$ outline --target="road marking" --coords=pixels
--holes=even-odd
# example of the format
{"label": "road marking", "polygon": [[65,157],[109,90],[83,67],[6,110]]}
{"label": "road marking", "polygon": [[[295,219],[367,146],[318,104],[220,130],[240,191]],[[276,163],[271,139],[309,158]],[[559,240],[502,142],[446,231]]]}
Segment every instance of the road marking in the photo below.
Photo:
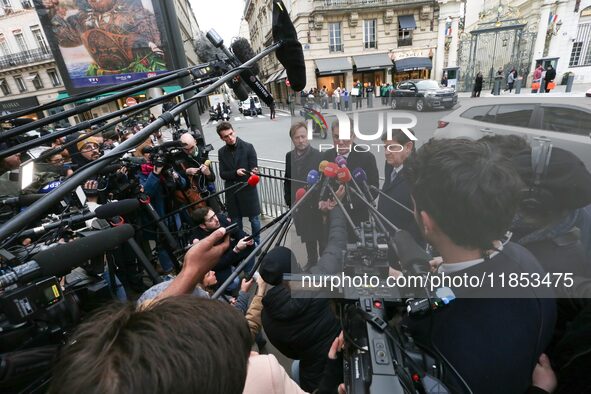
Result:
{"label": "road marking", "polygon": [[285,117],[289,117],[291,115],[280,113],[277,115]]}
{"label": "road marking", "polygon": [[235,122],[236,121],[239,121],[243,119],[240,117],[234,117]]}
{"label": "road marking", "polygon": [[265,116],[261,115],[257,115],[258,118],[265,118]]}
{"label": "road marking", "polygon": [[253,118],[249,116],[245,116],[245,118],[250,120],[251,119]]}

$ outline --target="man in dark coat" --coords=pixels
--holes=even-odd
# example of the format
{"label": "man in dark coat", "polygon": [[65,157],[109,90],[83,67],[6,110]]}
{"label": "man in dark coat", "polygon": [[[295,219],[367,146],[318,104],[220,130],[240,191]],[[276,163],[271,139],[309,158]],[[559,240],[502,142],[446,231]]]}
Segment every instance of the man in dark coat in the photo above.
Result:
{"label": "man in dark coat", "polygon": [[[378,203],[378,210],[393,224],[398,227],[409,232],[418,243],[424,243],[422,236],[421,236],[413,214],[413,205],[410,192],[410,188],[405,178],[404,163],[407,158],[414,152],[414,142],[401,130],[397,129],[392,131],[391,140],[386,134],[381,138],[385,145],[384,152],[386,161],[385,166],[385,180],[381,191],[398,202],[398,204],[381,194]],[[389,227],[389,231],[393,234],[394,230]]]}
{"label": "man in dark coat", "polygon": [[[254,173],[258,172],[257,155],[253,145],[246,142],[238,138],[232,126],[229,122],[221,122],[217,127],[217,132],[220,137],[226,144],[224,147],[220,148],[218,152],[220,177],[225,180],[225,188],[228,188],[240,182],[247,182],[250,172]],[[232,221],[238,223],[239,228],[243,230],[242,218],[248,217],[251,224],[252,234],[256,234],[255,241],[258,245],[260,239],[258,233],[261,227],[259,216],[261,212],[257,188],[249,186],[235,194],[235,189],[226,193],[226,203],[228,214]]]}
{"label": "man in dark coat", "polygon": [[[379,187],[379,176],[375,156],[370,152],[360,151],[356,151],[353,139],[346,140],[339,137],[339,126],[338,119],[332,123],[331,127],[334,147],[332,149],[325,151],[323,157],[330,162],[334,162],[338,155],[345,157],[347,161],[347,167],[352,173],[356,168],[360,168],[364,170],[367,176],[367,183],[371,186]],[[352,211],[348,206],[348,202],[344,200],[344,204],[355,225],[358,225],[369,218],[368,208],[354,196],[350,195],[349,198],[353,205]],[[351,121],[351,133],[353,133],[353,124]]]}
{"label": "man in dark coat", "polygon": [[553,67],[552,65],[548,65],[545,76],[544,77],[544,88],[546,93],[549,93],[551,89],[548,88],[548,83],[553,82],[556,77],[556,71]]}
{"label": "man in dark coat", "polygon": [[[319,164],[322,159],[321,153],[310,145],[307,135],[307,125],[303,122],[297,122],[291,126],[289,134],[294,146],[293,150],[287,153],[285,158],[286,168],[285,177],[306,182],[308,173],[312,170],[318,170]],[[298,235],[305,244],[308,258],[308,264],[315,265],[317,261],[319,253],[324,249],[324,236],[322,215],[318,208],[318,199],[310,196],[293,216],[293,221]],[[295,195],[297,190],[306,184],[293,183],[289,180],[284,180],[284,197],[287,205],[291,207],[296,201]]]}

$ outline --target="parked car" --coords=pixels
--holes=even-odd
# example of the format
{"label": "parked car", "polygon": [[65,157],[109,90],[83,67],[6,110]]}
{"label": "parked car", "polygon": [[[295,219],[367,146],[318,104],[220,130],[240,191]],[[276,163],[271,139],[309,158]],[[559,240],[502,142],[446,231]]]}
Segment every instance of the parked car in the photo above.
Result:
{"label": "parked car", "polygon": [[438,128],[434,133],[434,138],[455,138],[464,137],[476,139],[488,134],[499,134],[504,135],[513,134],[525,137],[532,146],[542,142],[548,142],[555,146],[568,150],[577,155],[591,171],[591,102],[584,98],[525,97],[509,101],[505,98],[495,98],[479,99],[478,103],[467,108],[463,106],[438,121]]}
{"label": "parked car", "polygon": [[[253,95],[254,96],[248,96],[250,97],[246,100],[241,102],[239,108],[241,113],[246,116],[247,115],[253,116],[257,114],[262,116],[262,108],[258,97]],[[255,104],[256,114],[251,113],[250,106],[250,102],[251,98],[254,99]]]}
{"label": "parked car", "polygon": [[400,82],[393,91],[392,108],[396,109],[409,107],[421,112],[427,109],[432,109],[436,107],[452,108],[458,101],[458,96],[454,89],[441,86],[437,81],[431,80],[418,80],[414,79]]}

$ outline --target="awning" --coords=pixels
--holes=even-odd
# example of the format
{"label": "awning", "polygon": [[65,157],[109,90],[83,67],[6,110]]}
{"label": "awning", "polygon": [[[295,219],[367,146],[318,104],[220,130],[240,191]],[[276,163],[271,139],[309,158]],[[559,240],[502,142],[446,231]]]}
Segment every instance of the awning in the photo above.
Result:
{"label": "awning", "polygon": [[357,68],[357,71],[361,71],[379,69],[388,68],[392,67],[393,64],[387,53],[380,53],[378,54],[372,54],[356,56],[353,56],[353,60]]}
{"label": "awning", "polygon": [[281,70],[274,72],[267,78],[267,80],[263,83],[267,84],[273,82],[278,75],[279,74],[281,73]]}
{"label": "awning", "polygon": [[182,88],[178,85],[173,85],[169,86],[163,86],[161,87],[166,94],[173,93],[181,89]]}
{"label": "awning", "polygon": [[332,58],[320,59],[315,60],[316,66],[320,75],[336,74],[341,73],[345,71],[352,70],[352,66],[348,58],[349,57],[336,57]]}
{"label": "awning", "polygon": [[399,28],[403,30],[412,30],[416,29],[416,22],[414,18],[414,15],[400,15],[402,16],[398,16]]}
{"label": "awning", "polygon": [[287,78],[286,70],[284,68],[278,75],[274,81],[274,82],[278,82],[277,83]]}
{"label": "awning", "polygon": [[[111,96],[122,92],[118,91],[113,91],[111,92],[104,93],[93,97],[85,99],[86,100],[81,100],[78,102],[85,102],[94,101],[102,98]],[[66,92],[63,91],[58,93],[56,100],[59,100],[68,98],[71,96]],[[141,91],[128,95],[130,96],[134,96],[145,95],[147,91],[143,90],[145,91]],[[175,86],[166,86],[168,87],[163,87],[163,89],[168,88],[172,88]],[[181,88],[177,85],[177,89],[173,90],[175,91]]]}
{"label": "awning", "polygon": [[428,69],[432,69],[432,64],[431,60],[427,57],[410,57],[402,59],[395,61],[396,72],[401,72],[415,70]]}

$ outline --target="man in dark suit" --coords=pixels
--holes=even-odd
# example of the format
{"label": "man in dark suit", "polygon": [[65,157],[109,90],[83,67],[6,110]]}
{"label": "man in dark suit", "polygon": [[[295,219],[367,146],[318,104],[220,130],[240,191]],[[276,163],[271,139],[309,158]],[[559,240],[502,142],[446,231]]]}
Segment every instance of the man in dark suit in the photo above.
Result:
{"label": "man in dark suit", "polygon": [[[414,217],[410,188],[405,177],[404,163],[408,157],[412,155],[414,151],[414,143],[402,130],[394,129],[390,138],[385,133],[382,139],[384,144],[385,166],[385,180],[382,188],[382,192],[391,198],[381,195],[378,202],[378,210],[391,222],[396,226],[411,233],[417,242],[424,243]],[[393,229],[389,230],[393,233]]]}
{"label": "man in dark suit", "polygon": [[[258,173],[257,155],[253,145],[246,142],[238,138],[230,122],[220,122],[217,127],[216,130],[221,139],[227,144],[224,147],[220,148],[218,152],[220,177],[225,180],[224,188],[228,188],[239,182],[247,182],[250,172]],[[257,234],[254,239],[258,245],[260,239],[258,233],[261,227],[259,216],[261,212],[257,189],[256,187],[247,187],[235,194],[235,189],[226,193],[226,203],[228,214],[232,221],[237,223],[241,231],[243,229],[242,218],[248,217],[251,224],[252,234]]]}
{"label": "man in dark suit", "polygon": [[[356,151],[355,145],[353,139],[340,139],[339,134],[339,124],[337,119],[331,125],[332,136],[334,147],[324,152],[324,159],[334,163],[336,156],[341,155],[347,159],[347,167],[352,173],[356,168],[360,168],[364,170],[367,176],[368,185],[378,187],[379,185],[379,175],[375,157],[371,152],[361,151]],[[349,197],[353,205],[353,209],[347,208],[348,212],[356,226],[369,218],[368,208],[354,196],[350,195]],[[353,122],[351,122],[351,132],[353,132]],[[344,205],[347,206],[346,200],[344,200]]]}
{"label": "man in dark suit", "polygon": [[[323,229],[322,213],[318,210],[318,197],[311,196],[303,202],[304,206],[300,207],[293,217],[293,221],[298,235],[305,244],[308,258],[308,265],[315,265],[319,255],[324,248],[325,240],[325,235]],[[322,159],[321,153],[310,145],[307,135],[307,126],[305,122],[301,121],[293,124],[290,129],[289,133],[294,147],[293,151],[288,152],[285,159],[286,169],[285,177],[306,182],[308,173],[312,170],[318,170],[319,164]],[[296,202],[295,199],[296,190],[305,184],[293,183],[289,180],[284,180],[284,195],[286,203],[290,207]]]}

